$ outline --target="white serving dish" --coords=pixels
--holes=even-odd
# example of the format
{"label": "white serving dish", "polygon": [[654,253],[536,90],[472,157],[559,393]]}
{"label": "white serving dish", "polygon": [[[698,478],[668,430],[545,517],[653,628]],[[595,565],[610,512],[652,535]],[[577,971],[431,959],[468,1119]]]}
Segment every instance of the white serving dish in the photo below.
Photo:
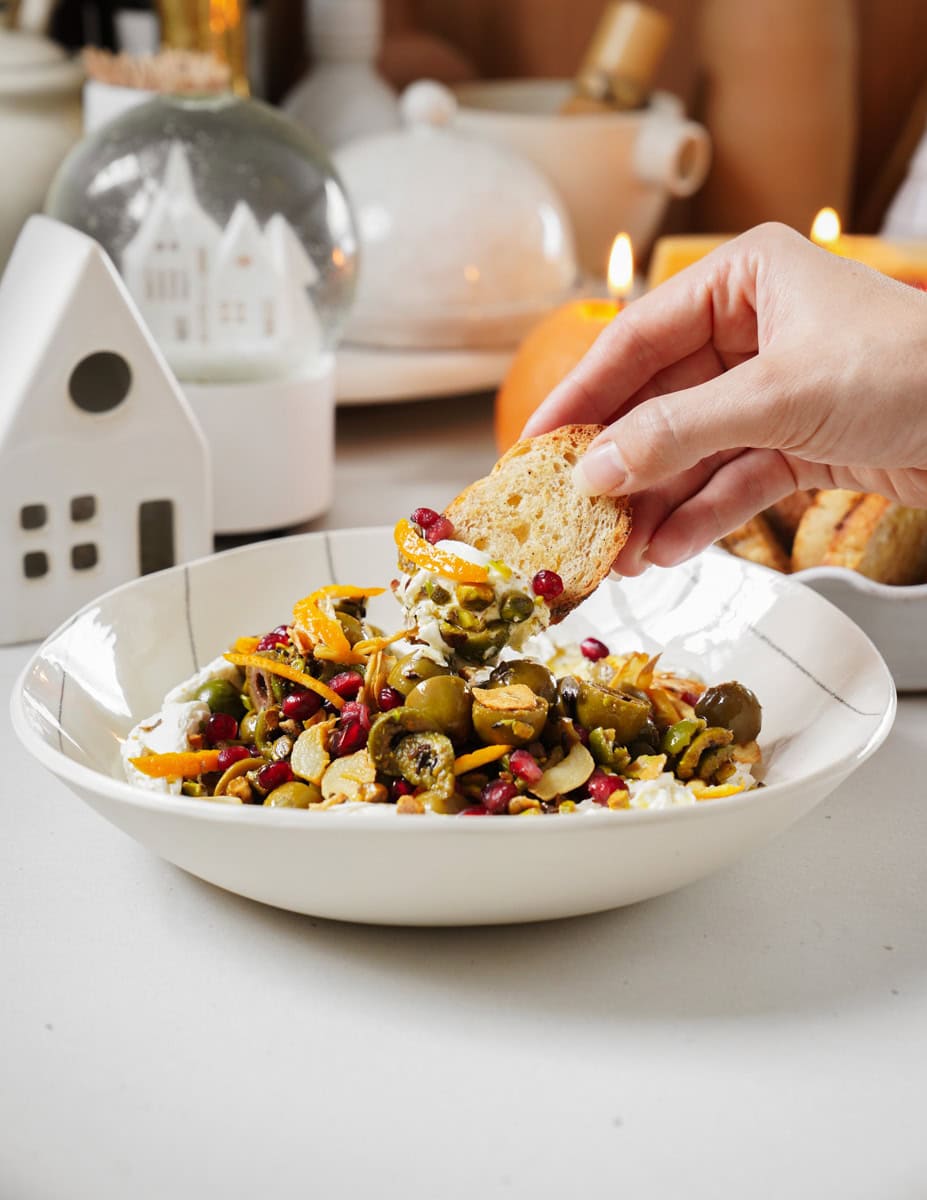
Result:
{"label": "white serving dish", "polygon": [[[624,905],[673,890],[726,866],[803,816],[878,748],[894,721],[895,693],[890,674],[871,642],[841,611],[792,580],[715,550],[681,567],[603,586],[560,630],[577,637],[596,631],[614,650],[663,648],[667,665],[700,670],[708,680],[738,678],[756,691],[764,706],[763,744],[768,787],[690,807],[658,811],[599,812],[534,818],[401,817],[385,807],[316,813],[232,807],[136,790],[121,778],[119,744],[136,720],[158,709],[163,693],[244,633],[259,632],[287,619],[294,599],[327,581],[379,584],[396,572],[391,530],[383,528],[311,534],[251,545],[132,582],[82,609],[39,648],[16,685],[12,699],[13,726],[29,751],[99,813],[161,857],[225,889],[285,909],[352,921],[422,925],[494,924],[572,916]],[[373,619],[393,627],[399,611],[389,592],[372,603]]]}
{"label": "white serving dish", "polygon": [[793,574],[792,578],[797,579],[836,605],[865,631],[882,654],[893,676],[897,689],[904,692],[927,690],[927,583],[915,586],[892,586],[876,582],[856,572],[837,567],[813,567]]}

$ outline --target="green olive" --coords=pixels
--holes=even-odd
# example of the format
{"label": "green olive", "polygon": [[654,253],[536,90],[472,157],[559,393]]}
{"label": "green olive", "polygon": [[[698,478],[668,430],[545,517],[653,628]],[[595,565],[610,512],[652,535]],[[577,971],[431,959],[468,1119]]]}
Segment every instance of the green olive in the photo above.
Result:
{"label": "green olive", "polygon": [[472,631],[459,630],[442,622],[440,626],[441,635],[448,645],[452,647],[457,658],[466,663],[473,664],[483,664],[493,659],[506,644],[509,637],[509,625],[503,621],[491,621],[485,628]]}
{"label": "green olive", "polygon": [[650,702],[639,697],[587,681],[580,681],[575,704],[575,713],[577,722],[587,729],[601,728],[614,729],[617,742],[626,745],[638,735],[651,715]]}
{"label": "green olive", "polygon": [[528,595],[518,592],[514,592],[506,595],[500,602],[500,614],[503,619],[516,624],[524,622],[531,616],[535,607],[534,602]]}
{"label": "green olive", "polygon": [[366,637],[362,627],[361,622],[356,616],[349,612],[336,610],[338,619],[343,628],[349,643],[352,646]]}
{"label": "green olive", "polygon": [[239,736],[242,741],[247,742],[254,742],[256,730],[260,714],[257,710],[253,710],[245,714],[240,723],[239,728]]}
{"label": "green olive", "polygon": [[435,727],[457,744],[463,744],[472,734],[472,694],[465,680],[455,675],[442,675],[423,680],[413,688],[406,698],[406,706],[420,710],[434,722]]}
{"label": "green olive", "polygon": [[244,711],[244,705],[241,698],[240,689],[227,680],[223,679],[214,679],[205,683],[197,690],[194,699],[207,704],[213,713],[225,713],[239,719]]}
{"label": "green olive", "polygon": [[431,794],[428,799],[437,798],[446,799],[453,795],[455,789],[454,762],[454,749],[448,737],[441,733],[433,731],[409,733],[398,741],[392,755],[394,771],[416,787],[425,786]]}
{"label": "green olive", "polygon": [[491,673],[488,687],[506,686],[512,684],[523,684],[552,705],[557,697],[557,685],[551,672],[540,663],[525,659],[513,659],[497,665]]}
{"label": "green olive", "polygon": [[673,756],[681,754],[691,742],[693,738],[705,725],[700,721],[693,719],[684,719],[667,728],[662,739],[662,752]]}
{"label": "green olive", "polygon": [[305,809],[311,804],[318,803],[323,799],[320,789],[316,785],[306,782],[293,780],[285,783],[272,790],[264,799],[263,806],[268,807],[285,807]]}
{"label": "green olive", "polygon": [[367,748],[369,756],[377,769],[388,774],[398,775],[402,773],[396,764],[394,752],[401,739],[411,733],[438,732],[435,724],[424,710],[401,706],[380,714],[372,723],[369,734]]}
{"label": "green olive", "polygon": [[[511,685],[507,688],[475,689],[472,717],[475,732],[485,743],[523,746],[537,740],[546,723],[549,706],[547,701],[533,693],[526,685]],[[507,700],[502,700],[502,691],[509,693]]]}
{"label": "green olive", "polygon": [[[676,764],[675,773],[680,779],[687,780],[697,775],[701,778],[708,778],[730,757],[730,753],[717,755],[716,751],[725,750],[730,746],[733,740],[732,731],[723,727],[709,727],[698,732],[686,748]],[[702,775],[702,764],[704,760],[706,773]]]}
{"label": "green olive", "polygon": [[422,680],[436,676],[449,674],[449,668],[436,662],[431,656],[418,649],[405,656],[393,667],[388,676],[387,684],[405,696]]}
{"label": "green olive", "polygon": [[711,726],[721,726],[733,732],[735,743],[742,744],[756,739],[761,729],[762,711],[758,699],[751,690],[739,682],[731,681],[709,687],[701,696],[695,708],[696,716],[703,718]]}

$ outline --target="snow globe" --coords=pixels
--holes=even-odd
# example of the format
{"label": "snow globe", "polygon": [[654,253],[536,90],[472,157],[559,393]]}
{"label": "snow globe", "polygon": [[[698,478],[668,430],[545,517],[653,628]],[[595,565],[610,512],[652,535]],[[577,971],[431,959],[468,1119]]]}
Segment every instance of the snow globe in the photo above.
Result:
{"label": "snow globe", "polygon": [[214,464],[216,532],[243,533],[292,526],[322,513],[332,500],[334,452],[334,351],[354,293],[357,237],[344,190],[323,148],[289,119],[262,103],[224,94],[207,96],[158,96],[130,109],[86,137],[63,163],[47,196],[47,213],[96,238],[116,264],[143,318],[180,382],[210,445]]}

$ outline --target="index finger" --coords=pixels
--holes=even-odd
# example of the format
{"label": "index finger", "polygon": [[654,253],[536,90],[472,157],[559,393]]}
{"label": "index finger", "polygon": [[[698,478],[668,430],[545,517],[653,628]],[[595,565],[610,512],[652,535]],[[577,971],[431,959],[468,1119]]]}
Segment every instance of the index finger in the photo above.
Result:
{"label": "index finger", "polygon": [[745,252],[744,239],[751,235],[743,235],[722,246],[629,305],[604,329],[586,355],[536,410],[526,424],[522,436],[533,436],[574,421],[608,424],[620,416],[627,403],[658,374],[711,343],[723,360],[737,361],[757,350],[757,338],[753,255]]}

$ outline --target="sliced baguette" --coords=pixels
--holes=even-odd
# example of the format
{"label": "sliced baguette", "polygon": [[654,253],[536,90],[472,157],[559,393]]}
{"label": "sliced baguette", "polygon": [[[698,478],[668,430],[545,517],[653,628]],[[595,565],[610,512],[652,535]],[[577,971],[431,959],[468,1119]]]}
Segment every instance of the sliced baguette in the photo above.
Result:
{"label": "sliced baguette", "polygon": [[792,570],[796,571],[809,568],[820,564],[829,550],[832,541],[841,524],[862,500],[865,493],[843,489],[826,489],[818,492],[811,505],[807,508],[800,521],[795,536],[792,551]]}
{"label": "sliced baguette", "polygon": [[878,494],[867,494],[848,514],[836,530],[821,565],[846,567],[882,583],[904,586],[918,584],[927,580],[927,510],[909,508],[892,502]]}
{"label": "sliced baguette", "polygon": [[502,561],[529,578],[544,568],[559,574],[565,587],[561,595],[551,602],[551,623],[558,623],[600,585],[630,533],[631,511],[626,497],[584,497],[573,487],[572,468],[604,427],[597,425],[567,425],[545,434],[516,443],[498,461],[489,475],[468,486],[446,509],[445,514],[454,527],[454,536]]}
{"label": "sliced baguette", "polygon": [[814,500],[816,492],[812,490],[798,490],[774,504],[764,511],[764,515],[769,523],[780,544],[787,553],[791,553],[796,533],[801,519]]}
{"label": "sliced baguette", "polygon": [[734,555],[784,573],[790,570],[789,558],[773,531],[769,522],[763,515],[758,514],[720,540],[720,545]]}

